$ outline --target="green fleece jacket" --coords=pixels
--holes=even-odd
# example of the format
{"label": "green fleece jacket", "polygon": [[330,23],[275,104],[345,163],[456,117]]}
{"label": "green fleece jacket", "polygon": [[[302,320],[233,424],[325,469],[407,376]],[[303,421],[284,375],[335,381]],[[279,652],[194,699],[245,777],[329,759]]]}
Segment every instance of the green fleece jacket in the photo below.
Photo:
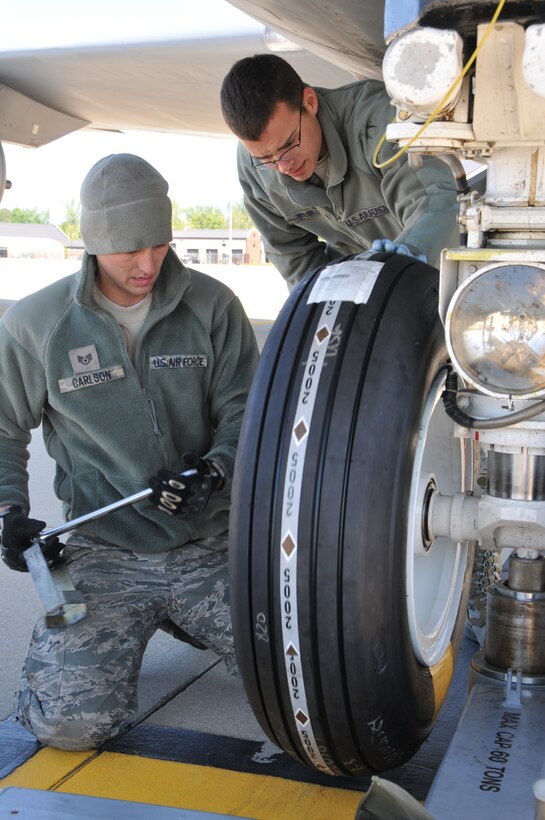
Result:
{"label": "green fleece jacket", "polygon": [[126,352],[122,330],[112,316],[97,307],[92,296],[96,267],[96,257],[85,255],[80,272],[67,277],[14,304],[4,315],[0,327],[0,503],[15,503],[29,511],[27,463],[31,430],[42,424],[46,448],[56,463],[55,490],[62,503],[68,521],[148,487],[149,478],[163,468],[180,471],[182,454],[190,449],[221,464],[227,475],[226,487],[211,498],[203,514],[186,521],[163,514],[148,500],[105,516],[80,530],[123,547],[143,552],[161,552],[200,538],[216,535],[227,530],[231,478],[242,416],[258,353],[253,331],[237,297],[219,281],[184,266],[170,249],[153,292],[153,303],[138,340],[133,365]]}
{"label": "green fleece jacket", "polygon": [[[382,83],[375,81],[361,81],[336,89],[315,89],[318,96],[318,118],[330,155],[329,180],[325,189],[307,182],[299,182],[272,169],[254,169],[248,152],[240,144],[238,151],[238,171],[247,210],[263,239],[268,258],[291,285],[331,260],[367,249],[375,239],[385,238],[408,244],[411,249],[425,254],[429,263],[439,266],[440,252],[445,247],[458,247],[456,188],[451,171],[441,160],[424,156],[422,168],[410,168],[406,154],[390,166],[383,169],[374,168],[372,160],[375,147],[396,114]],[[392,156],[397,148],[386,142],[381,148],[379,162]]]}

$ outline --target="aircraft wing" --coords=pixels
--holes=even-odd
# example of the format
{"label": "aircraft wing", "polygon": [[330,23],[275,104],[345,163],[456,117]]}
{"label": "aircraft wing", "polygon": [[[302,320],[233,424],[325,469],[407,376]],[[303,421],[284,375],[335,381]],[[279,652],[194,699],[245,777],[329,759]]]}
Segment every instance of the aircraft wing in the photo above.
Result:
{"label": "aircraft wing", "polygon": [[357,78],[382,79],[381,63],[385,49],[384,36],[384,0],[295,0],[227,0],[234,6],[266,25],[270,26],[302,47],[349,72]]}
{"label": "aircraft wing", "polygon": [[169,41],[112,43],[104,45],[0,51],[0,141],[38,147],[84,126],[96,129],[157,131],[207,135],[228,133],[220,112],[219,95],[222,80],[233,63],[241,57],[274,49],[289,47],[282,54],[310,84],[332,87],[350,82],[355,78],[345,69],[336,67],[305,49],[285,42],[264,26],[220,1],[243,22],[226,33],[214,32],[212,21],[208,27],[210,33],[188,34]]}

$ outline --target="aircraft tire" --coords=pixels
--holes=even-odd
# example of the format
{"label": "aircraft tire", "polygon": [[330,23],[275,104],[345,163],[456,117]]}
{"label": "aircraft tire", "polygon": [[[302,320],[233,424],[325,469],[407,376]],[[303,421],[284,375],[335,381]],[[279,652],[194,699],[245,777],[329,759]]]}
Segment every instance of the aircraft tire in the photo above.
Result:
{"label": "aircraft tire", "polygon": [[422,534],[422,508],[430,485],[447,495],[466,488],[471,471],[466,444],[452,437],[453,426],[440,403],[447,359],[443,328],[437,313],[438,271],[407,256],[376,254],[371,261],[384,263],[366,304],[343,301],[309,303],[308,298],[322,272],[311,275],[292,292],[266,342],[246,408],[234,476],[230,530],[231,606],[237,656],[249,701],[263,730],[274,743],[307,765],[335,775],[360,776],[393,768],[410,759],[430,733],[450,683],[462,630],[471,568],[468,545],[440,539],[429,546]]}

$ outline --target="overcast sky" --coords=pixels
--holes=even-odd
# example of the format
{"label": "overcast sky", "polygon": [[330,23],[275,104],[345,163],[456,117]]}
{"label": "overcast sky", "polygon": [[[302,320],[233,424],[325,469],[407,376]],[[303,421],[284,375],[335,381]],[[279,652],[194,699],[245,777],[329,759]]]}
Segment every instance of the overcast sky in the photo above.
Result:
{"label": "overcast sky", "polygon": [[126,134],[94,133],[81,131],[69,135],[37,149],[4,144],[7,177],[12,183],[12,188],[6,191],[0,204],[0,208],[36,208],[42,211],[49,210],[51,222],[63,222],[67,202],[73,199],[79,202],[79,189],[84,176],[97,160],[111,153],[125,152],[140,155],[156,167],[169,183],[171,199],[183,208],[195,205],[213,205],[225,208],[229,201],[238,202],[242,196],[236,170],[236,140],[228,138],[204,138],[135,132]]}
{"label": "overcast sky", "polygon": [[[11,209],[18,207],[49,210],[52,222],[61,222],[64,217],[66,203],[72,199],[78,200],[81,181],[94,162],[110,153],[127,152],[141,155],[154,165],[170,183],[170,197],[183,207],[199,204],[225,207],[229,201],[238,201],[242,196],[236,173],[236,141],[232,138],[201,138],[177,135],[132,133],[118,134],[79,131],[35,150],[3,143],[8,177],[13,187],[4,194],[0,207]],[[25,3],[10,3],[9,14],[3,14],[1,50],[22,50],[35,47],[49,47],[150,39],[163,39],[217,32],[227,34],[231,28],[241,29],[241,23],[255,28],[255,23],[224,0],[153,0],[131,0],[130,4],[108,0],[96,0],[86,5],[69,0],[25,0]],[[106,30],[103,24],[105,18],[109,22]]]}
{"label": "overcast sky", "polygon": [[130,4],[119,0],[95,0],[89,3],[81,3],[70,0],[26,0],[22,2],[9,2],[9,14],[2,15],[2,35],[1,50],[6,51],[37,47],[41,48],[74,45],[86,45],[113,42],[125,42],[186,37],[192,39],[199,35],[227,34],[231,31],[241,32],[246,27],[248,31],[255,29],[256,22],[225,0],[152,0],[131,0]]}

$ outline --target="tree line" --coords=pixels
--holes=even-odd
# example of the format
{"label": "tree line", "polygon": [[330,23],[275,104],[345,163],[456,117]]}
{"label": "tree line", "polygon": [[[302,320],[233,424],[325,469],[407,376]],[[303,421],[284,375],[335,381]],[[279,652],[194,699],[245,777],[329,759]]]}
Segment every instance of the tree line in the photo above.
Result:
{"label": "tree line", "polygon": [[[172,205],[172,225],[174,230],[193,229],[218,229],[227,230],[229,226],[229,206],[224,209],[216,206],[195,206],[183,208],[173,200]],[[39,223],[46,224],[50,222],[49,211],[41,211],[36,208],[28,209],[15,208],[11,210],[4,208],[0,210],[0,222],[15,223]],[[81,206],[74,199],[65,204],[65,211],[64,220],[57,226],[71,239],[81,239],[80,218]],[[249,230],[252,226],[252,222],[241,199],[240,201],[231,205],[231,226],[233,230]]]}

